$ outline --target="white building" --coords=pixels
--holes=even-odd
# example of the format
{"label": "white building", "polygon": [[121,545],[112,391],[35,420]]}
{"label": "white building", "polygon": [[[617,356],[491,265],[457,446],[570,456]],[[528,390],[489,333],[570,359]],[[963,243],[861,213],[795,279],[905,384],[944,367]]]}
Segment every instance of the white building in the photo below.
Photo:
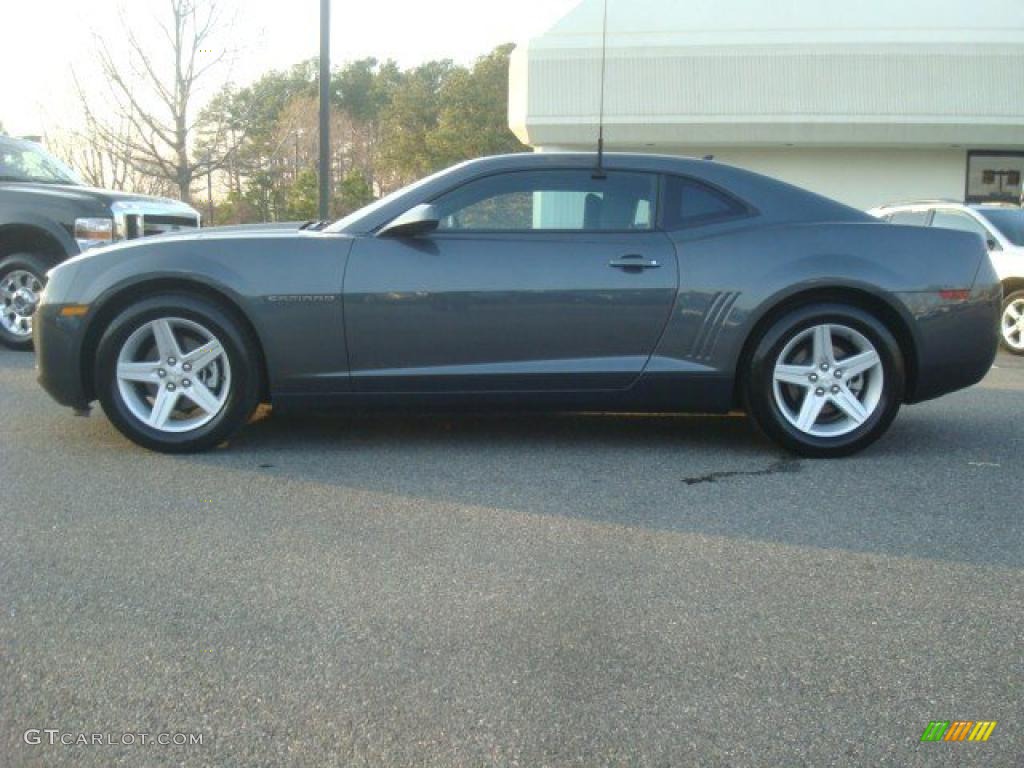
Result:
{"label": "white building", "polygon": [[[708,156],[802,185],[863,209],[895,200],[918,198],[1021,199],[1024,168],[1024,0],[608,0],[605,127],[606,149]],[[539,150],[595,148],[600,100],[603,0],[585,0],[549,31],[519,46],[513,55],[510,76],[509,124],[521,140]]]}

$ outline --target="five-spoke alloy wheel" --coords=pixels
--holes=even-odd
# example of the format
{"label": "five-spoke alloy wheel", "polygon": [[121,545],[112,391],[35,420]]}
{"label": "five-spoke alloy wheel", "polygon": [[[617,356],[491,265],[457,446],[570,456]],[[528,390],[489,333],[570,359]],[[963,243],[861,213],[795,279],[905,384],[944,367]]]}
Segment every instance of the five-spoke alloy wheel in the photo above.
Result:
{"label": "five-spoke alloy wheel", "polygon": [[254,344],[238,321],[220,306],[196,297],[169,295],[149,298],[125,310],[112,322],[100,343],[97,370],[97,393],[106,413],[121,432],[140,445],[167,452],[196,451],[221,443],[249,418],[259,398],[259,368]]}
{"label": "five-spoke alloy wheel", "polygon": [[1024,355],[1024,291],[1017,291],[1005,296],[1001,318],[1001,343],[1005,350],[1017,355]]}
{"label": "five-spoke alloy wheel", "polygon": [[146,323],[133,333],[121,348],[116,369],[119,393],[124,402],[135,417],[154,429],[166,432],[187,432],[203,426],[216,417],[224,407],[231,389],[231,367],[222,343],[209,330],[198,323],[180,318],[159,318]]}
{"label": "five-spoke alloy wheel", "polygon": [[776,320],[761,337],[752,354],[745,389],[748,410],[765,432],[788,448],[802,454],[817,457],[841,456],[860,450],[881,436],[894,418],[904,395],[904,368],[899,346],[886,326],[868,312],[852,306],[824,304],[802,307]]}

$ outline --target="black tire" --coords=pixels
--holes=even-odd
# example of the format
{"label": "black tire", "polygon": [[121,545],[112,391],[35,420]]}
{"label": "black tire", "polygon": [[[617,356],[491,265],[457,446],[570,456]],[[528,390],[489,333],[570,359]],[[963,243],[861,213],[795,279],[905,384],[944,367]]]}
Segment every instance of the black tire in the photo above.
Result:
{"label": "black tire", "polygon": [[[1003,331],[1004,324],[1006,321],[1006,313],[1008,308],[1011,304],[1024,302],[1024,290],[1018,290],[1004,297],[1000,319],[1000,345],[1005,351],[1015,355],[1024,355],[1024,345],[1017,347],[1011,346]],[[1024,334],[1020,337],[1024,342]]]}
{"label": "black tire", "polygon": [[[32,275],[45,287],[46,273],[51,265],[45,258],[29,253],[18,253],[7,256],[0,263],[0,286],[6,286],[9,276],[16,272],[26,272]],[[27,336],[13,333],[0,321],[0,344],[11,349],[26,351],[32,349],[32,339],[30,329]],[[0,295],[0,312],[5,312],[9,310],[10,300]]]}
{"label": "black tire", "polygon": [[[904,397],[906,373],[902,352],[891,331],[872,314],[856,306],[834,303],[823,303],[799,307],[777,319],[757,340],[746,365],[746,371],[740,371],[743,393],[748,412],[760,428],[771,438],[790,451],[810,458],[831,458],[849,455],[864,449],[882,436],[895,418]],[[774,385],[775,366],[790,341],[809,329],[824,324],[844,326],[862,335],[874,346],[880,360],[882,370],[880,395],[877,404],[866,419],[849,433],[833,436],[813,435],[798,429],[782,412],[775,396]],[[808,398],[814,394],[814,389],[807,389]]]}
{"label": "black tire", "polygon": [[[97,396],[107,416],[117,429],[130,440],[143,447],[164,453],[185,453],[202,451],[220,445],[247,422],[258,404],[261,387],[261,370],[257,344],[232,312],[207,299],[183,294],[165,294],[146,298],[122,311],[108,326],[99,344],[95,369],[95,381]],[[134,333],[148,323],[161,318],[178,318],[196,323],[208,330],[221,342],[231,370],[230,386],[223,405],[214,418],[205,424],[187,432],[168,432],[153,428],[135,415],[126,402],[118,386],[116,373],[118,357],[124,345]]]}

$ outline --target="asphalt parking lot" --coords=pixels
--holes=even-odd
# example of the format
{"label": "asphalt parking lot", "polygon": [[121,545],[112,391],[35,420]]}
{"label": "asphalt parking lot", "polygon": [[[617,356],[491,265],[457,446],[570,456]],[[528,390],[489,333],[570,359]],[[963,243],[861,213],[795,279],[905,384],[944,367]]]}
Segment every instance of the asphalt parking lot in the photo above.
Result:
{"label": "asphalt parking lot", "polygon": [[[31,356],[0,353],[0,609],[0,766],[813,766],[1020,765],[1024,759],[1024,428],[1024,361],[1002,356],[985,382],[971,390],[903,411],[887,438],[863,455],[835,462],[793,460],[736,417],[523,416],[421,417],[271,416],[251,425],[227,448],[201,456],[169,457],[142,452],[119,437],[99,410],[87,420],[55,406],[35,384]],[[202,733],[202,746],[26,745],[27,728],[74,734]],[[998,720],[985,744],[918,742],[929,720]]]}

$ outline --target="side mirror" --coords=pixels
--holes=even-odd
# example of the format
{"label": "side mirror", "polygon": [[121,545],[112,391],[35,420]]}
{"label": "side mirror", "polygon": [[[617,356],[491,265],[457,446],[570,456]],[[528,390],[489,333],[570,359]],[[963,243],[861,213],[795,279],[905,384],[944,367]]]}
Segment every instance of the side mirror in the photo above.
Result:
{"label": "side mirror", "polygon": [[987,238],[986,242],[989,251],[992,252],[996,251],[1001,250],[1001,247],[997,241],[993,238]]}
{"label": "side mirror", "polygon": [[440,221],[438,213],[434,206],[427,204],[421,204],[410,209],[387,224],[379,231],[379,235],[385,237],[414,237],[434,231],[439,225]]}

